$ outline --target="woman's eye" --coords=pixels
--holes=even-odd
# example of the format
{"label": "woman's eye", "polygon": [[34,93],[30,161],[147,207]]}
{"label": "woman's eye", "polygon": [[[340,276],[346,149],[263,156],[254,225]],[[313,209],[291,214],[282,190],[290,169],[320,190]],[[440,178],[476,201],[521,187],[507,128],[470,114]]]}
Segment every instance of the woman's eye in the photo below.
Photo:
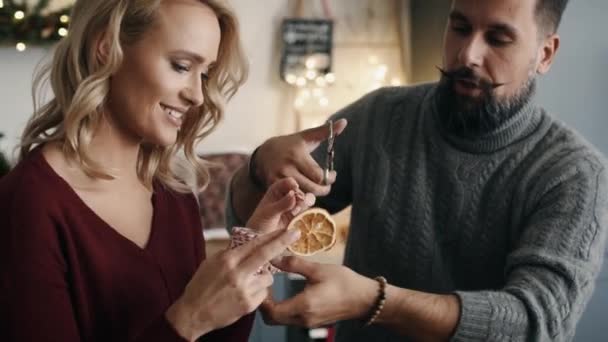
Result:
{"label": "woman's eye", "polygon": [[173,69],[178,72],[180,73],[187,72],[190,70],[189,67],[182,64],[173,62],[172,65]]}

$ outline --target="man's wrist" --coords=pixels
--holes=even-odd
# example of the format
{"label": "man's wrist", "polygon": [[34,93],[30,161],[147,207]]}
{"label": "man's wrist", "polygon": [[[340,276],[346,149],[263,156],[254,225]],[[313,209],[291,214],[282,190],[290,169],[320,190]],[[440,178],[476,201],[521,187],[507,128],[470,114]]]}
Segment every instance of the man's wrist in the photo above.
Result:
{"label": "man's wrist", "polygon": [[359,305],[353,307],[355,310],[350,318],[357,319],[365,321],[369,319],[370,315],[374,308],[376,304],[378,296],[378,282],[373,279],[361,276],[362,278],[361,287],[361,291],[357,297],[359,300]]}
{"label": "man's wrist", "polygon": [[231,203],[227,203],[233,209],[231,210],[237,225],[244,225],[249,219],[264,194],[261,190],[252,183],[248,176],[247,165],[243,165],[235,174],[229,186],[230,198]]}
{"label": "man's wrist", "polygon": [[368,308],[366,316],[364,316],[365,322],[365,326],[371,325],[375,323],[382,312],[384,308],[386,300],[386,295],[387,281],[383,276],[378,276],[373,279],[375,291],[375,295],[373,296],[373,300],[370,306],[368,300],[367,306]]}
{"label": "man's wrist", "polygon": [[260,144],[253,152],[250,157],[248,161],[247,168],[247,173],[249,181],[260,191],[265,191],[266,187],[265,183],[264,183],[259,174],[259,170],[256,164],[255,158],[261,146]]}

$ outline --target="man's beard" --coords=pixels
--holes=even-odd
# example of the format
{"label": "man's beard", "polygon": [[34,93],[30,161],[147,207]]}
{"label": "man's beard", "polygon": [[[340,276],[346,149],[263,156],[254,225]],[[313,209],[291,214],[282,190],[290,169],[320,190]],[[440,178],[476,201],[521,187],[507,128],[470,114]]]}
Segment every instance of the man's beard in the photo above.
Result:
{"label": "man's beard", "polygon": [[[536,90],[536,80],[533,72],[515,95],[507,98],[497,98],[493,90],[503,85],[493,83],[479,76],[470,68],[464,67],[453,71],[445,71],[440,69],[442,76],[437,89],[437,103],[438,115],[441,125],[451,133],[464,137],[481,136],[496,129],[515,115],[530,101]],[[457,80],[463,80],[473,82],[479,86],[481,94],[478,98],[474,98],[457,94],[454,87]]]}

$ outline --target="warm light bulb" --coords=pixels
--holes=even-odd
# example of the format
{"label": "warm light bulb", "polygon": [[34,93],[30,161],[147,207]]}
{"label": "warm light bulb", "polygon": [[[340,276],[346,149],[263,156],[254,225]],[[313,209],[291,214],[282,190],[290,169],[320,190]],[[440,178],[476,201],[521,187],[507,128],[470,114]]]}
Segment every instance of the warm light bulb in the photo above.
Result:
{"label": "warm light bulb", "polygon": [[314,80],[316,78],[317,74],[315,70],[308,70],[306,73],[306,78],[310,80]]}
{"label": "warm light bulb", "polygon": [[4,3],[3,0],[0,0],[0,8],[3,8],[4,7]]}
{"label": "warm light bulb", "polygon": [[320,87],[325,87],[327,82],[325,78],[320,76],[316,78],[316,85]]}
{"label": "warm light bulb", "polygon": [[334,83],[336,79],[334,74],[332,73],[327,73],[325,76],[325,81],[326,79],[327,83]]}
{"label": "warm light bulb", "polygon": [[63,23],[68,23],[69,21],[69,16],[67,15],[61,15],[60,18],[60,22]]}
{"label": "warm light bulb", "polygon": [[58,30],[58,34],[62,37],[63,37],[67,36],[68,32],[69,31],[65,28],[59,28]]}
{"label": "warm light bulb", "polygon": [[17,51],[22,52],[26,50],[27,46],[22,42],[20,42],[16,44],[16,47]]}
{"label": "warm light bulb", "polygon": [[375,76],[376,80],[381,81],[385,79],[388,68],[386,65],[382,64],[383,65],[379,65],[375,72]]}
{"label": "warm light bulb", "polygon": [[296,82],[296,85],[299,87],[304,87],[306,84],[307,83],[306,78],[302,77],[299,77]]}
{"label": "warm light bulb", "polygon": [[14,13],[14,18],[18,20],[22,20],[25,16],[25,13],[24,12],[19,10]]}
{"label": "warm light bulb", "polygon": [[314,69],[315,67],[315,61],[312,57],[308,57],[305,63],[307,69]]}
{"label": "warm light bulb", "polygon": [[296,84],[297,80],[297,76],[293,74],[287,74],[285,78],[286,82],[291,85]]}

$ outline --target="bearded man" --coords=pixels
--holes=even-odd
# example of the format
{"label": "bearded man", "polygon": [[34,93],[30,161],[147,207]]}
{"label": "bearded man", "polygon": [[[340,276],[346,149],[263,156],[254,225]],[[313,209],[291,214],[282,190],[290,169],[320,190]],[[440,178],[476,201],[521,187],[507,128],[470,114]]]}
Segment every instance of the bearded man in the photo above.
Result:
{"label": "bearded man", "polygon": [[548,72],[559,48],[560,38],[556,32],[568,0],[453,0],[444,40],[444,55],[439,83],[381,89],[365,96],[333,116],[334,132],[341,134],[335,141],[335,170],[325,183],[319,163],[325,159],[328,130],[326,126],[267,140],[253,155],[248,168],[241,169],[233,179],[227,214],[235,221],[245,222],[266,186],[283,177],[293,177],[304,190],[318,196],[316,204],[334,213],[352,204],[351,224],[343,266],[323,265],[288,257],[277,263],[278,268],[304,275],[309,281],[303,292],[282,302],[267,301],[262,308],[270,323],[318,326],[338,322],[337,342],[422,340],[497,341],[507,340],[526,341],[570,340],[592,292],[601,266],[608,225],[606,163],[599,152],[579,135],[551,116],[535,100],[536,77]]}

